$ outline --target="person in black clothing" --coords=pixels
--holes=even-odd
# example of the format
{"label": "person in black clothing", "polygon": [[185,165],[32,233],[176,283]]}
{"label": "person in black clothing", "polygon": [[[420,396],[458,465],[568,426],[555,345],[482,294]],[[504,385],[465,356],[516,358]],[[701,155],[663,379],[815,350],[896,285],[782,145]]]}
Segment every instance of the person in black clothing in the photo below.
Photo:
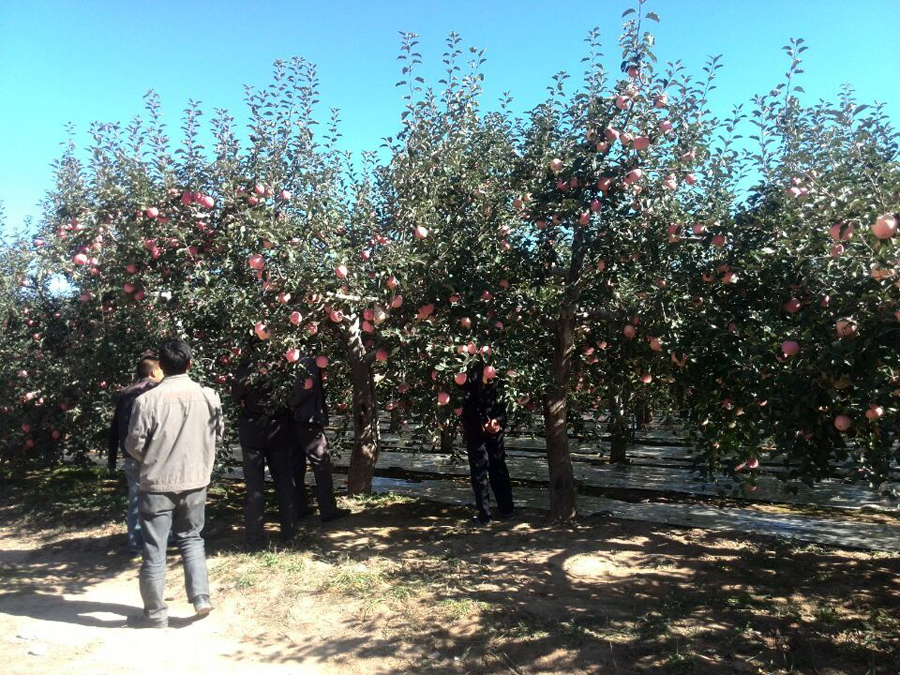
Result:
{"label": "person in black clothing", "polygon": [[295,536],[295,524],[298,517],[291,463],[291,451],[293,436],[290,412],[286,406],[278,407],[274,400],[268,365],[257,361],[245,361],[237,370],[230,395],[240,408],[238,427],[246,489],[245,506],[245,536],[247,548],[259,548],[264,544],[265,466],[267,466],[275,486],[278,505],[281,538],[288,542]]}
{"label": "person in black clothing", "polygon": [[466,382],[463,386],[465,391],[462,419],[473,488],[478,512],[472,523],[484,525],[491,521],[489,485],[493,492],[501,519],[507,519],[515,515],[509,471],[505,462],[504,432],[507,422],[506,406],[493,382],[495,371],[492,366],[477,365],[468,372]]}
{"label": "person in black clothing", "polygon": [[137,397],[155,387],[164,378],[157,359],[145,354],[137,364],[138,381],[120,391],[116,399],[114,413],[109,432],[108,443],[107,466],[110,473],[116,470],[118,453],[121,451],[123,458],[123,468],[128,486],[128,501],[126,517],[128,550],[133,554],[141,554],[143,549],[143,538],[140,527],[139,510],[140,491],[139,487],[140,475],[140,464],[124,450],[124,441],[128,434],[128,427],[134,402]]}
{"label": "person in black clothing", "polygon": [[298,511],[301,516],[310,513],[305,486],[306,465],[308,461],[315,477],[317,499],[321,521],[326,522],[348,515],[351,510],[337,508],[334,496],[331,462],[325,432],[329,420],[323,382],[323,373],[312,356],[307,355],[298,361],[298,374],[293,387],[290,404],[293,415],[296,446],[293,455],[293,473]]}

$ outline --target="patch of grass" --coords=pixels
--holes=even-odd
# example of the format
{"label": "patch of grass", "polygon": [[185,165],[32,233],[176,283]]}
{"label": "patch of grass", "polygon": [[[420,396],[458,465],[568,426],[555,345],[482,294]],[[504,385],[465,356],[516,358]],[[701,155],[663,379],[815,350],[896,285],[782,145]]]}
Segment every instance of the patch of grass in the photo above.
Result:
{"label": "patch of grass", "polygon": [[93,466],[60,465],[56,467],[29,471],[10,479],[0,493],[0,499],[16,506],[21,512],[26,521],[25,526],[44,525],[49,518],[56,525],[94,526],[124,518],[127,501],[127,484],[121,472],[111,476],[105,469]]}
{"label": "patch of grass", "polygon": [[386,492],[382,493],[372,493],[355,495],[351,497],[346,497],[343,499],[351,505],[356,505],[361,507],[386,506],[411,503],[417,501],[415,498],[391,492]]}
{"label": "patch of grass", "polygon": [[830,605],[827,604],[816,606],[813,612],[813,616],[817,621],[825,626],[830,627],[835,625],[840,617],[840,612]]}
{"label": "patch of grass", "polygon": [[365,565],[356,564],[352,566],[346,566],[336,570],[326,584],[326,589],[348,596],[364,599],[372,599],[379,595],[386,585],[383,575],[380,571],[365,569]]}
{"label": "patch of grass", "polygon": [[233,581],[235,589],[240,590],[251,588],[256,585],[258,576],[254,572],[247,572],[239,573]]}
{"label": "patch of grass", "polygon": [[682,651],[677,645],[675,651],[668,656],[665,665],[666,672],[672,675],[690,675],[697,672],[698,665],[696,656],[689,649]]}
{"label": "patch of grass", "polygon": [[787,602],[775,604],[772,613],[775,618],[782,619],[786,619],[792,623],[801,623],[803,615],[801,607],[793,600],[785,601]]}
{"label": "patch of grass", "polygon": [[437,606],[442,613],[453,619],[460,619],[477,612],[481,612],[490,608],[490,604],[481,601],[473,600],[464,596],[463,598],[448,598],[438,601]]}
{"label": "patch of grass", "polygon": [[673,593],[664,597],[660,603],[658,609],[652,610],[640,617],[637,622],[637,630],[639,635],[644,638],[658,637],[671,631],[673,622],[689,614],[691,610],[684,598],[677,594]]}

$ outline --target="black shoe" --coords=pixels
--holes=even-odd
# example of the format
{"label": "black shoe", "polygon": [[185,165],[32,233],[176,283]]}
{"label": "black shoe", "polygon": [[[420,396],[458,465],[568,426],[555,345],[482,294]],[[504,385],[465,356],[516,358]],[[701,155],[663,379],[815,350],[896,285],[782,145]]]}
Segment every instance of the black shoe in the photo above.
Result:
{"label": "black shoe", "polygon": [[128,617],[126,622],[129,627],[140,629],[148,628],[149,629],[164,629],[168,627],[168,619],[156,620],[151,620],[143,614]]}
{"label": "black shoe", "polygon": [[326,523],[349,515],[353,512],[349,509],[345,508],[336,508],[325,515],[324,513],[321,517],[321,522]]}
{"label": "black shoe", "polygon": [[468,524],[472,527],[479,528],[483,528],[489,526],[493,520],[489,517],[475,516],[468,521]]}
{"label": "black shoe", "polygon": [[196,615],[202,617],[207,616],[214,608],[208,595],[198,595],[193,598],[192,603],[194,607]]}
{"label": "black shoe", "polygon": [[515,518],[518,513],[514,510],[507,513],[500,512],[498,519],[502,521],[507,521]]}

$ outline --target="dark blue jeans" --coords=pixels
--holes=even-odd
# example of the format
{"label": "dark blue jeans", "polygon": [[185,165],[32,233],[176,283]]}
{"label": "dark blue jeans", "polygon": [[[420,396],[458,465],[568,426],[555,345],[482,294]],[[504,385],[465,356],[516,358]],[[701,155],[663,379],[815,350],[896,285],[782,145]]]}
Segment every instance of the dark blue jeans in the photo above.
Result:
{"label": "dark blue jeans", "polygon": [[163,600],[165,581],[167,543],[171,531],[181,554],[188,600],[193,602],[198,595],[209,595],[209,584],[204,542],[200,534],[204,526],[207,488],[175,493],[160,493],[140,492],[140,517],[143,536],[143,559],[139,577],[145,617],[154,621],[160,621],[167,618],[167,606]]}
{"label": "dark blue jeans", "polygon": [[140,527],[139,513],[140,493],[140,463],[127,454],[124,461],[123,469],[126,476],[128,488],[128,501],[126,518],[127,532],[127,543],[129,551],[133,553],[140,553],[143,549],[143,539]]}

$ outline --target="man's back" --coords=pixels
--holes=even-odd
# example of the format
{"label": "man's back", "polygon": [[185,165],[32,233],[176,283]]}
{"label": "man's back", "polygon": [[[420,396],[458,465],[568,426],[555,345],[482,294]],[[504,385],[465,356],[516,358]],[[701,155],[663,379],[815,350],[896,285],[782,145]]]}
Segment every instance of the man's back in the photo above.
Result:
{"label": "man's back", "polygon": [[129,453],[141,460],[141,490],[145,492],[178,492],[196,489],[208,485],[214,461],[216,443],[221,442],[224,430],[220,400],[215,392],[192,381],[187,374],[168,376],[156,387],[135,399],[126,447]]}

